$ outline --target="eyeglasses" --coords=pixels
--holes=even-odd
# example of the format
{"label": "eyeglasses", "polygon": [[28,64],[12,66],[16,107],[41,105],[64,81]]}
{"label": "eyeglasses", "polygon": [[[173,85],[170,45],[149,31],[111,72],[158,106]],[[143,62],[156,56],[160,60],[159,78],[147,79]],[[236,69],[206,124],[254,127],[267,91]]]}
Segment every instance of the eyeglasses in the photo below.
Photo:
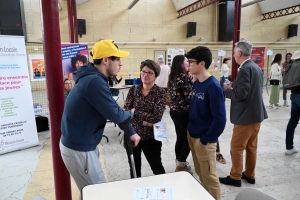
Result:
{"label": "eyeglasses", "polygon": [[67,85],[72,85],[72,83],[63,83]]}
{"label": "eyeglasses", "polygon": [[188,61],[190,64],[194,62],[197,62],[197,60],[192,60],[188,59]]}
{"label": "eyeglasses", "polygon": [[149,76],[153,76],[155,74],[153,72],[149,71],[150,72],[145,71],[141,71],[141,75],[144,76],[148,75]]}

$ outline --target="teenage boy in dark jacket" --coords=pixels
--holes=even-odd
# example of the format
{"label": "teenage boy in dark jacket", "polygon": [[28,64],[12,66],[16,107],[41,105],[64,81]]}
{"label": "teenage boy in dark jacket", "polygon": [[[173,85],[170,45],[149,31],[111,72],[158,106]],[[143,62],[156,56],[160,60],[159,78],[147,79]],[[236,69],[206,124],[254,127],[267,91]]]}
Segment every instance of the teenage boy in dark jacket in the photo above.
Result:
{"label": "teenage boy in dark jacket", "polygon": [[193,83],[192,95],[190,105],[190,113],[187,137],[192,154],[196,173],[197,173],[204,188],[217,200],[221,200],[221,189],[216,168],[216,150],[218,138],[223,132],[226,122],[226,112],[224,100],[225,96],[218,80],[209,74],[208,69],[212,61],[212,56],[211,51],[206,47],[200,46],[193,49],[186,54],[186,56],[189,60],[190,65],[189,66],[190,72],[197,80]]}
{"label": "teenage boy in dark jacket", "polygon": [[[120,58],[128,57],[129,52],[119,50],[112,40],[102,40],[94,45],[92,52],[94,62],[87,66],[83,66],[73,74],[75,85],[71,91],[66,101],[64,112],[62,118],[61,129],[62,133],[60,147],[62,158],[66,166],[76,183],[80,191],[88,185],[106,182],[99,159],[99,152],[97,146],[101,140],[107,119],[117,124],[121,123],[133,116],[134,110],[122,110],[111,96],[108,84],[108,76],[116,76],[122,65]],[[135,147],[138,143],[140,138],[134,131],[130,124],[129,129],[130,138],[134,143]]]}

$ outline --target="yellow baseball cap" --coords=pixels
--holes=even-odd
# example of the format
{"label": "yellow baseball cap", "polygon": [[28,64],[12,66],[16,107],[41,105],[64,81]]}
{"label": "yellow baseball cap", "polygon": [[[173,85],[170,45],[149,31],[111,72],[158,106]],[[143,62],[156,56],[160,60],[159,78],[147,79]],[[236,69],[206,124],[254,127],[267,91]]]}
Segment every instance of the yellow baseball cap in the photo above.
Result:
{"label": "yellow baseball cap", "polygon": [[94,45],[92,49],[93,59],[101,59],[105,57],[109,57],[113,56],[123,58],[125,58],[129,56],[129,52],[125,51],[123,51],[119,50],[117,46],[115,45],[113,40],[101,40]]}

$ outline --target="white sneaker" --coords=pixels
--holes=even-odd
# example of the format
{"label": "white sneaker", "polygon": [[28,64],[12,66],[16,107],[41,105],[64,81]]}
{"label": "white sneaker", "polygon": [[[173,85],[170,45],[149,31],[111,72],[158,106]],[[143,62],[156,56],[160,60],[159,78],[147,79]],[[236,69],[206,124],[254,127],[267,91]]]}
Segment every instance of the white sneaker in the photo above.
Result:
{"label": "white sneaker", "polygon": [[286,155],[290,155],[296,153],[300,152],[299,151],[299,150],[300,149],[294,148],[290,150],[286,150],[285,153]]}
{"label": "white sneaker", "polygon": [[282,107],[278,104],[275,104],[276,107]]}

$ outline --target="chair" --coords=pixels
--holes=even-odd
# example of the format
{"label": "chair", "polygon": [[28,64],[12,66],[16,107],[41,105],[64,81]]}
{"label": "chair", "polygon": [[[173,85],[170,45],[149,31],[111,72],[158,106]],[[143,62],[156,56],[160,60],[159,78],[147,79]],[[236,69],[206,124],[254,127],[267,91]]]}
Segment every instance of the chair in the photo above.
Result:
{"label": "chair", "polygon": [[253,188],[245,188],[239,192],[235,198],[235,200],[276,200],[276,199],[269,195],[263,192]]}

